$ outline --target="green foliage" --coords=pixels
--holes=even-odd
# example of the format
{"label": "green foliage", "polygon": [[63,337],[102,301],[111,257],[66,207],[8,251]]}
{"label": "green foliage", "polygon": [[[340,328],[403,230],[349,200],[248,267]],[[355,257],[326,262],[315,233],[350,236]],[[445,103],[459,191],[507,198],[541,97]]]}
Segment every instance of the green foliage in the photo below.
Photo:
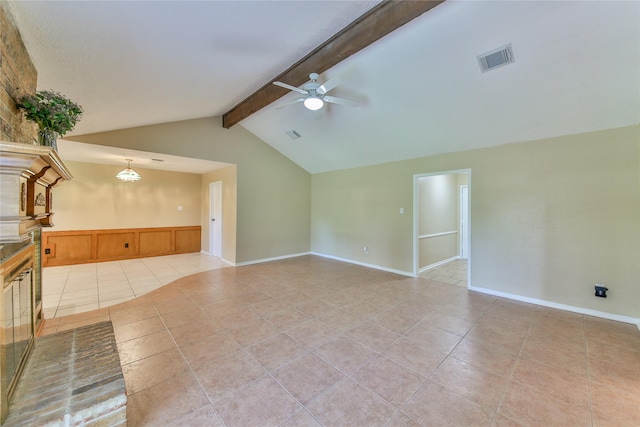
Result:
{"label": "green foliage", "polygon": [[27,120],[37,123],[40,129],[50,129],[62,136],[74,128],[76,122],[80,119],[83,112],[82,107],[68,99],[58,92],[50,91],[39,91],[32,95],[26,95],[20,98],[17,103],[17,107],[24,111]]}

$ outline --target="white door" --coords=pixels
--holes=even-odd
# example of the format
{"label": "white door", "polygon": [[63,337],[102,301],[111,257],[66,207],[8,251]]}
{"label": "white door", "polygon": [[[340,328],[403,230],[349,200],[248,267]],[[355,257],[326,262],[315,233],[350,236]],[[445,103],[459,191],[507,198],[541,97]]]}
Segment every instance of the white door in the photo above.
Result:
{"label": "white door", "polygon": [[469,218],[468,189],[468,185],[460,185],[460,235],[460,258],[464,259],[468,259],[470,250],[469,245]]}
{"label": "white door", "polygon": [[209,229],[209,253],[214,256],[221,257],[222,247],[222,182],[220,181],[209,183],[209,197],[210,203],[209,216],[210,220]]}

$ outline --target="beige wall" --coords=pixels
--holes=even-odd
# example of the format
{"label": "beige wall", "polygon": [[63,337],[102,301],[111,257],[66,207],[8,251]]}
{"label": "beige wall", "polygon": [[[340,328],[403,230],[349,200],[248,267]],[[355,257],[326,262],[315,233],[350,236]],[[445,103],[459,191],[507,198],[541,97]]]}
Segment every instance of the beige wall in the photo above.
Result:
{"label": "beige wall", "polygon": [[[413,175],[470,168],[472,172],[470,197],[472,286],[635,318],[640,317],[640,153],[640,125],[623,128],[429,157],[380,165],[312,175],[311,251],[407,272],[413,271],[412,219],[410,214],[398,214],[400,206],[410,213],[413,202]],[[610,290],[608,299],[594,298],[593,286],[596,282],[607,284]],[[362,246],[369,245],[369,254],[363,253]]]}
{"label": "beige wall", "polygon": [[448,234],[445,235],[428,238],[419,239],[418,243],[419,257],[419,270],[433,265],[443,261],[448,260],[458,255],[458,234]]}
{"label": "beige wall", "polygon": [[419,178],[417,183],[418,195],[418,204],[419,216],[418,220],[419,228],[419,235],[433,234],[457,230],[457,219],[456,215],[457,211],[458,199],[457,195],[458,191],[456,174],[446,174],[423,177]]}
{"label": "beige wall", "polygon": [[[64,161],[75,178],[54,188],[54,225],[51,231],[176,226],[189,226],[200,225],[201,195],[201,175],[134,168],[144,177],[141,181],[133,183],[124,183],[115,178],[116,173],[123,169],[123,166],[106,165],[68,161]],[[183,206],[183,210],[178,212],[178,206]]]}
{"label": "beige wall", "polygon": [[[311,184],[312,198],[311,230],[312,252],[408,272],[412,270],[413,224],[412,213],[413,175],[399,163],[388,163],[382,165],[317,174],[313,175]],[[364,245],[369,247],[369,253],[365,254],[363,250]],[[404,209],[404,214],[399,214],[400,208]]]}
{"label": "beige wall", "polygon": [[459,198],[458,174],[445,174],[417,178],[418,210],[418,236],[426,236],[419,239],[418,249],[419,253],[419,269],[458,256],[458,233],[429,237],[425,235],[430,235],[458,231],[459,216],[458,212]]}
{"label": "beige wall", "polygon": [[236,259],[237,263],[308,252],[310,247],[310,175],[304,170],[239,125],[226,129],[222,128],[220,116],[162,124],[67,138],[83,142],[225,162],[237,165],[237,214]]}
{"label": "beige wall", "polygon": [[211,224],[209,216],[209,184],[218,181],[222,182],[222,259],[232,263],[236,263],[236,238],[237,216],[237,169],[235,165],[221,169],[202,175],[201,208],[202,240],[202,250],[209,253],[209,228]]}

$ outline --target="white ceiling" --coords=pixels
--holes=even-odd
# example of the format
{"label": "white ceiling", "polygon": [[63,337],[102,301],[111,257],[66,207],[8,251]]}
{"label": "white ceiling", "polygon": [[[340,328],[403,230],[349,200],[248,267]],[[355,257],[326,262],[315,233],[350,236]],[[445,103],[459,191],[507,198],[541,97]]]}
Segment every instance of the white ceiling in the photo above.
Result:
{"label": "white ceiling", "polygon": [[[344,82],[330,94],[361,101],[359,108],[332,105],[315,113],[298,104],[276,110],[276,105],[296,97],[293,93],[239,123],[310,172],[314,173],[507,143],[637,124],[640,120],[640,1],[447,1],[322,74],[321,81],[338,75]],[[221,115],[378,2],[374,1],[262,1],[154,2],[107,2],[13,1],[11,5],[23,37],[39,73],[39,89],[57,89],[85,107],[85,114],[74,135],[192,118]],[[509,43],[513,46],[515,63],[481,74],[476,56]],[[285,132],[294,129],[303,136],[292,141]]]}

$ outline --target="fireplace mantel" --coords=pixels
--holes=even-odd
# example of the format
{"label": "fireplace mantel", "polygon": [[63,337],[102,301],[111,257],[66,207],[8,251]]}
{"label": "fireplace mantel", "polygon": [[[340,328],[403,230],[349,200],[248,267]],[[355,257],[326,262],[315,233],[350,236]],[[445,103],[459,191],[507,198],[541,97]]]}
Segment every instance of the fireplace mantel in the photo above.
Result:
{"label": "fireplace mantel", "polygon": [[51,189],[61,181],[72,179],[72,175],[62,161],[56,151],[49,147],[13,142],[0,141],[0,244],[7,243],[19,243],[25,239],[29,230],[38,225],[47,226],[52,226],[53,206]]}

